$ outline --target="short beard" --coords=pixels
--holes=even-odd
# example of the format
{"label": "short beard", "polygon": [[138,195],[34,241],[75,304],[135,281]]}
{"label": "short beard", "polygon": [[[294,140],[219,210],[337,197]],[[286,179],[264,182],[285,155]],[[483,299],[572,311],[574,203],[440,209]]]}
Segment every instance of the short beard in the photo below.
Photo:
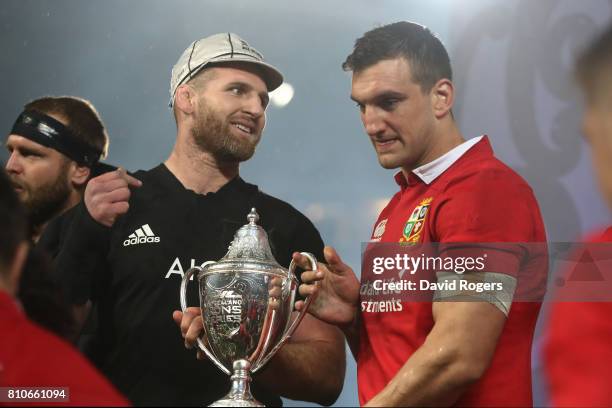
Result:
{"label": "short beard", "polygon": [[235,136],[231,131],[229,122],[223,121],[215,111],[207,106],[205,106],[200,110],[198,121],[192,129],[192,135],[197,146],[203,151],[212,154],[214,158],[220,162],[227,163],[236,163],[246,161],[252,157],[259,140],[259,137],[254,136],[252,141]]}
{"label": "short beard", "polygon": [[68,173],[69,161],[66,161],[62,166],[59,172],[58,178],[52,183],[41,187],[35,191],[29,190],[28,186],[23,187],[28,188],[29,196],[23,204],[27,212],[30,224],[34,228],[38,228],[46,223],[59,214],[66,204],[70,196],[71,191],[68,180]]}

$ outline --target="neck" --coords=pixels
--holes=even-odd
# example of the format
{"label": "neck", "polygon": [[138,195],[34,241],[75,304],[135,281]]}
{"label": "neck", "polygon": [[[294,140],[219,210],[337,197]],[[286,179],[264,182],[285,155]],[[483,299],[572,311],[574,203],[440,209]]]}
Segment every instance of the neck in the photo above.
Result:
{"label": "neck", "polygon": [[403,167],[402,171],[406,177],[414,169],[429,163],[444,155],[454,148],[465,142],[465,140],[455,123],[451,118],[447,120],[440,122],[430,138],[435,141],[424,153],[421,160],[412,166],[408,167]]}
{"label": "neck", "polygon": [[209,153],[201,151],[186,135],[181,135],[179,130],[179,135],[177,135],[177,141],[169,157],[164,163],[169,170],[181,183],[187,189],[192,190],[199,194],[204,194],[218,191],[221,187],[234,178],[239,175],[239,163],[226,163],[220,162]]}

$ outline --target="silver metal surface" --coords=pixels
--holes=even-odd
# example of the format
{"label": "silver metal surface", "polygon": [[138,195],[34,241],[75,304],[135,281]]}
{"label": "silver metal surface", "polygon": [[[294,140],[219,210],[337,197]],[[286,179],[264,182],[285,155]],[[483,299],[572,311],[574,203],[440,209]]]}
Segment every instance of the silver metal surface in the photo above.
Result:
{"label": "silver metal surface", "polygon": [[[180,288],[180,300],[183,311],[187,309],[186,288],[192,275],[197,274],[204,331],[203,339],[198,339],[198,344],[215,365],[228,375],[232,374],[232,386],[228,395],[210,406],[262,406],[252,396],[249,389],[250,373],[259,370],[280,348],[291,336],[304,316],[310,303],[310,298],[306,298],[305,307],[291,320],[299,282],[294,274],[296,264],[292,261],[288,270],[279,265],[272,255],[266,232],[257,224],[259,217],[254,207],[247,217],[248,223],[237,231],[226,255],[218,262],[208,261],[200,267],[194,267],[185,274]],[[317,259],[311,254],[302,252],[310,261],[312,271],[317,269]]]}

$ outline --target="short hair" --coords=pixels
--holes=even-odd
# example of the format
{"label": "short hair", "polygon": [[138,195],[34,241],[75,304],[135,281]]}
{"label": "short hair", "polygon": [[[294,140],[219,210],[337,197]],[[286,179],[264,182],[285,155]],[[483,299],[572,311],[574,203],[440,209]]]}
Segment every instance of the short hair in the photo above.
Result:
{"label": "short hair", "polygon": [[27,233],[28,225],[26,215],[3,167],[0,171],[0,269],[0,273],[6,273],[8,267],[14,258],[18,245],[27,239]]}
{"label": "short hair", "polygon": [[98,112],[89,100],[72,96],[65,96],[55,97],[47,96],[31,101],[24,106],[24,110],[33,110],[47,115],[52,114],[58,115],[67,121],[66,125],[74,134],[76,138],[99,151],[102,152],[101,158],[105,158],[108,150],[109,139],[107,132]]}
{"label": "short hair", "polygon": [[[208,64],[207,66],[199,71],[192,77],[188,79],[181,85],[189,83],[197,89],[201,90],[205,88],[207,83],[216,77],[213,70],[209,69],[221,64]],[[175,121],[176,122],[178,121],[176,107],[173,99],[172,109]]]}
{"label": "short hair", "polygon": [[358,73],[372,66],[381,61],[401,57],[405,58],[410,65],[413,81],[420,86],[423,92],[429,92],[435,83],[441,79],[447,79],[452,80],[452,71],[449,56],[444,46],[438,37],[426,27],[416,23],[403,21],[381,26],[367,32],[360,38],[356,40],[353,51],[346,59],[342,66],[343,70]]}
{"label": "short hair", "polygon": [[601,94],[602,91],[610,91],[612,88],[612,23],[579,55],[576,64],[575,71],[576,79],[587,95],[587,98],[594,98]]}

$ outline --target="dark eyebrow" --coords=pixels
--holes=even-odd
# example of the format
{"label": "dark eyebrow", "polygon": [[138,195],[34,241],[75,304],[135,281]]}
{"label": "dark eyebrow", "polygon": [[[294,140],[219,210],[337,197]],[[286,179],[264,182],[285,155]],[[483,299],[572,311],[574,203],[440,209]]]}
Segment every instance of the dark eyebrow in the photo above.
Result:
{"label": "dark eyebrow", "polygon": [[227,88],[239,86],[245,88],[249,89],[249,90],[254,88],[249,84],[249,83],[241,81],[233,81],[235,82],[231,82],[226,85]]}
{"label": "dark eyebrow", "polygon": [[382,94],[385,96],[395,97],[399,98],[406,97],[405,93],[396,91],[388,90],[390,91],[386,91]]}
{"label": "dark eyebrow", "polygon": [[39,150],[21,146],[14,149],[18,151],[20,155],[26,155],[41,156],[45,153],[43,151],[39,151]]}
{"label": "dark eyebrow", "polygon": [[373,100],[378,101],[386,99],[405,99],[406,95],[402,93],[394,91],[385,91],[376,95],[373,99]]}
{"label": "dark eyebrow", "polygon": [[[403,100],[407,98],[407,95],[403,93],[391,90],[387,90],[379,93],[374,96],[375,97],[370,98],[370,101],[376,102],[386,99],[398,99]],[[351,94],[350,99],[359,104],[365,104],[369,101],[361,101],[357,99]]]}
{"label": "dark eyebrow", "polygon": [[35,155],[41,156],[45,154],[45,146],[40,146],[36,143],[33,147],[27,146],[23,146],[17,143],[16,145],[8,140],[5,143],[6,149],[12,151],[18,151],[20,154]]}

